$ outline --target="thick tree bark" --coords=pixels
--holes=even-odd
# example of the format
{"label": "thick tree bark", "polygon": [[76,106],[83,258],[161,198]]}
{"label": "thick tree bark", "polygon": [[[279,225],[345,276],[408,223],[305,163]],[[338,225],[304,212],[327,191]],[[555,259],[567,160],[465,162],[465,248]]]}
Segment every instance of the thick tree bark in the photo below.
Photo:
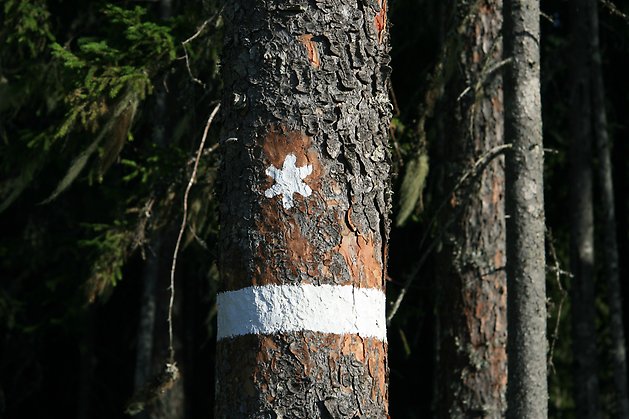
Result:
{"label": "thick tree bark", "polygon": [[591,33],[590,37],[592,62],[591,74],[593,122],[593,128],[596,144],[598,163],[598,182],[601,199],[602,252],[604,269],[607,285],[611,337],[612,341],[611,368],[613,374],[616,399],[616,418],[629,419],[629,402],[627,388],[627,365],[623,318],[622,293],[619,275],[619,267],[614,192],[614,186],[612,177],[611,150],[611,143],[609,139],[602,68],[602,59],[599,38],[599,29],[598,8],[596,0],[589,0]]}
{"label": "thick tree bark", "polygon": [[592,32],[589,23],[589,0],[576,0],[572,9],[572,55],[574,60],[572,68],[571,90],[573,94],[571,116],[571,142],[569,154],[570,168],[570,224],[571,228],[570,247],[570,255],[571,269],[574,276],[571,289],[573,348],[575,375],[575,398],[577,418],[595,419],[600,417],[596,338],[596,321],[594,275],[594,234],[592,188],[592,122],[590,76],[590,39]]}
{"label": "thick tree bark", "polygon": [[225,129],[221,145],[223,153],[221,200],[221,262],[222,291],[218,297],[217,392],[216,414],[217,418],[274,417],[315,418],[387,417],[387,373],[384,292],[389,203],[387,133],[391,113],[386,84],[389,76],[386,1],[290,0],[271,2],[240,0],[225,5],[224,87]]}
{"label": "thick tree bark", "polygon": [[539,0],[505,0],[504,27],[505,56],[512,60],[505,72],[505,141],[512,144],[512,149],[507,153],[506,166],[507,256],[508,319],[509,327],[507,351],[508,355],[508,417],[522,419],[527,418],[538,419],[547,417],[548,394],[547,375],[546,303],[544,233],[545,228],[543,182],[543,154],[540,79],[540,20]]}
{"label": "thick tree bark", "polygon": [[[506,300],[506,278],[504,267],[506,257],[504,209],[504,166],[502,158],[494,158],[470,185],[447,197],[451,205],[447,217],[456,217],[447,234],[439,260],[439,334],[437,416],[445,418],[467,417],[501,418],[506,409],[507,363],[505,346],[507,338]],[[449,179],[445,193],[449,193],[461,175],[473,170],[474,162],[494,148],[503,144],[503,109],[502,78],[500,72],[494,71],[502,57],[502,40],[500,34],[502,23],[502,0],[482,0],[457,3],[458,36],[462,36],[462,45],[456,58],[457,68],[461,70],[447,86],[449,107],[454,110],[444,140],[446,166],[445,170]]]}

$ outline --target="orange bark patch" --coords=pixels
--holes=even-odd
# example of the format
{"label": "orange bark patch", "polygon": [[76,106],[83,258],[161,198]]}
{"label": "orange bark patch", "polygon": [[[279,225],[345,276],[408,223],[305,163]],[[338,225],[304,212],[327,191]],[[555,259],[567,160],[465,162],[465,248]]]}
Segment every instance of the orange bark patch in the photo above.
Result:
{"label": "orange bark patch", "polygon": [[365,346],[363,340],[360,336],[350,335],[341,335],[341,353],[344,355],[353,355],[359,362],[364,363],[365,359]]}
{"label": "orange bark patch", "polygon": [[504,261],[504,255],[502,250],[498,249],[494,255],[493,261],[494,263],[494,269],[499,269],[503,268],[505,264]]}
{"label": "orange bark patch", "polygon": [[501,96],[497,95],[493,95],[491,99],[492,106],[495,113],[500,114],[503,112],[503,104],[501,100]]}
{"label": "orange bark patch", "polygon": [[494,174],[492,181],[492,203],[495,207],[502,202],[504,182],[504,180],[496,174],[500,171],[498,169]]}
{"label": "orange bark patch", "polygon": [[[252,275],[247,285],[266,285],[286,283],[287,277],[300,278],[300,283],[312,283],[320,274],[317,269],[320,259],[321,251],[313,247],[307,235],[301,230],[317,219],[322,205],[320,198],[321,179],[323,170],[319,161],[319,154],[310,137],[298,131],[291,131],[280,125],[273,126],[268,130],[261,143],[263,156],[262,160],[265,168],[272,166],[282,169],[286,156],[295,155],[297,167],[312,165],[312,172],[303,180],[314,192],[307,198],[294,193],[295,206],[289,210],[283,208],[280,198],[268,198],[264,196],[264,191],[272,186],[275,181],[267,175],[267,181],[260,186],[259,214],[256,218],[255,226],[260,238],[258,246],[254,251],[255,258]],[[303,276],[305,272],[312,280]]]}
{"label": "orange bark patch", "polygon": [[358,235],[350,231],[346,231],[343,235],[337,250],[344,258],[352,278],[352,284],[358,287],[383,289],[383,267],[381,259],[378,254],[380,247],[375,244],[371,233],[367,236]]}
{"label": "orange bark patch", "polygon": [[374,21],[374,25],[376,29],[377,34],[379,43],[382,43],[384,36],[386,28],[387,22],[387,0],[377,0],[380,8],[379,12],[375,16]]}
{"label": "orange bark patch", "polygon": [[318,68],[320,67],[320,59],[318,50],[317,45],[312,39],[314,35],[306,34],[299,37],[299,39],[305,47],[307,54],[309,62],[311,63],[313,67]]}
{"label": "orange bark patch", "polygon": [[299,266],[294,266],[294,269],[301,268],[299,269],[306,271],[310,276],[314,276],[318,273],[312,270],[315,263],[314,257],[316,251],[311,244],[302,234],[299,225],[293,220],[288,220],[287,227],[284,236],[286,244],[286,249],[289,261],[290,260],[296,261]]}

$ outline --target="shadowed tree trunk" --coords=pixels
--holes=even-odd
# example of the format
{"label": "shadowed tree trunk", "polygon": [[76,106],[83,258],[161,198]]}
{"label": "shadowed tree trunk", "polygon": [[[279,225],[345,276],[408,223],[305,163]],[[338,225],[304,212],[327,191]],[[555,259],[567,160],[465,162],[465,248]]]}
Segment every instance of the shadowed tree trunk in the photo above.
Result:
{"label": "shadowed tree trunk", "polygon": [[589,11],[591,30],[590,40],[591,44],[592,67],[591,71],[592,85],[593,132],[595,137],[598,161],[598,184],[600,189],[602,218],[601,222],[602,232],[602,240],[603,272],[607,281],[607,287],[612,344],[611,365],[616,396],[616,418],[629,419],[629,402],[627,390],[627,372],[622,300],[622,292],[619,276],[619,268],[614,191],[614,186],[612,177],[611,150],[611,144],[608,132],[605,98],[605,93],[602,69],[602,58],[599,39],[599,29],[598,8],[596,0],[589,0]]}
{"label": "shadowed tree trunk", "polygon": [[386,1],[302,0],[267,2],[240,0],[225,5],[224,90],[225,127],[222,138],[220,262],[222,289],[218,296],[217,384],[216,418],[322,418],[387,417],[387,371],[384,291],[389,202],[387,135],[391,111],[386,90],[389,72]]}
{"label": "shadowed tree trunk", "polygon": [[[93,307],[88,307],[85,313],[84,324],[84,331],[79,348],[80,352],[79,365],[77,407],[77,419],[88,419],[93,417],[93,403],[94,371],[96,363],[96,358],[94,355],[94,335],[95,325]],[[0,404],[0,417],[4,417],[2,409],[2,404]]]}
{"label": "shadowed tree trunk", "polygon": [[577,418],[596,419],[600,417],[596,338],[595,288],[593,271],[594,263],[594,234],[592,188],[592,119],[590,82],[591,78],[590,39],[592,32],[589,22],[590,16],[590,0],[575,0],[572,10],[572,70],[571,89],[572,93],[570,162],[570,224],[571,228],[570,247],[570,255],[571,269],[574,276],[571,287],[573,348],[575,375],[575,398]]}
{"label": "shadowed tree trunk", "polygon": [[[152,245],[149,249],[142,277],[142,290],[137,338],[136,359],[134,375],[134,392],[139,392],[147,383],[151,376],[154,342],[154,337],[156,306],[156,295],[155,288],[158,281],[159,269],[159,255],[161,248],[161,237],[157,236],[153,241]],[[138,419],[144,419],[148,418],[147,412],[144,411],[138,414]]]}
{"label": "shadowed tree trunk", "polygon": [[507,351],[508,355],[508,417],[520,419],[541,419],[547,417],[548,401],[547,369],[546,306],[544,233],[545,227],[543,185],[543,154],[540,79],[540,46],[539,0],[505,0],[504,19],[504,33],[505,57],[511,60],[505,71],[505,140],[513,146],[507,154],[506,163],[507,258],[508,316],[509,327]]}
{"label": "shadowed tree trunk", "polygon": [[[507,361],[505,351],[507,335],[506,303],[504,195],[504,166],[502,158],[493,158],[470,185],[446,197],[450,203],[450,213],[445,217],[456,217],[447,233],[439,259],[439,289],[438,312],[439,320],[438,387],[436,408],[438,417],[472,417],[501,418],[506,410]],[[454,110],[446,124],[444,145],[448,194],[464,173],[474,171],[475,162],[503,143],[503,101],[501,72],[496,70],[502,56],[502,40],[500,34],[502,23],[502,0],[482,0],[456,3],[458,33],[450,36],[461,36],[461,46],[452,65],[460,70],[446,88],[448,108]]]}
{"label": "shadowed tree trunk", "polygon": [[[162,370],[167,359],[166,349],[168,344],[167,311],[169,296],[168,288],[170,284],[167,267],[171,260],[171,241],[167,239],[169,233],[165,229],[155,232],[149,248],[142,278],[142,294],[141,298],[134,380],[135,393],[139,392],[148,385]],[[185,414],[185,398],[183,380],[179,378],[167,392],[149,403],[144,410],[137,415],[137,419],[172,419],[183,418]],[[153,140],[158,147],[164,147],[167,142],[166,130],[167,112],[167,92],[160,86],[155,94],[155,98]],[[172,0],[160,0],[160,15],[163,20],[172,17]],[[181,354],[181,327],[174,327],[178,355]],[[181,298],[175,300],[175,311],[180,312]],[[169,245],[163,246],[164,240]]]}

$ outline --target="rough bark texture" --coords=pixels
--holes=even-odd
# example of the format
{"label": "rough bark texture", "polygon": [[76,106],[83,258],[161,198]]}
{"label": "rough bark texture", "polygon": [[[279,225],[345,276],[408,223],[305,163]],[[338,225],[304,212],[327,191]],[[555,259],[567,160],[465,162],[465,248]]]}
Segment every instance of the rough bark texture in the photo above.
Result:
{"label": "rough bark texture", "polygon": [[594,234],[592,188],[592,123],[590,76],[590,47],[591,28],[589,24],[589,0],[577,0],[572,8],[572,54],[573,58],[571,88],[572,93],[571,130],[571,142],[569,154],[570,168],[570,224],[571,228],[570,247],[570,259],[571,269],[574,276],[571,289],[573,348],[575,375],[575,398],[577,418],[595,419],[600,417],[599,396],[599,385],[597,369],[595,291],[593,270],[594,264]]}
{"label": "rough bark texture", "polygon": [[613,375],[616,399],[615,413],[618,418],[629,419],[629,402],[627,388],[627,368],[623,316],[622,291],[619,276],[619,267],[614,192],[614,186],[612,177],[611,150],[611,144],[608,132],[604,85],[602,71],[602,59],[599,40],[599,29],[598,8],[596,0],[589,0],[590,5],[591,43],[592,67],[591,71],[592,83],[592,103],[594,130],[598,161],[598,181],[601,203],[602,249],[604,272],[607,284],[608,299],[612,345],[611,356],[611,368]]}
{"label": "rough bark texture", "polygon": [[[223,151],[221,217],[221,273],[223,290],[234,290],[253,285],[283,284],[346,285],[384,289],[389,206],[387,132],[391,113],[386,86],[389,73],[385,1],[315,0],[254,1],[242,0],[225,4],[225,44],[223,61],[225,89],[225,129],[221,147]],[[310,332],[297,332],[279,335],[248,335],[218,341],[216,417],[377,418],[387,417],[387,379],[386,342],[350,335],[341,336]],[[312,165],[312,172],[303,181],[313,190],[309,196],[294,194],[294,206],[287,208],[280,197],[265,197],[274,180],[265,173],[270,166],[280,168],[289,154],[295,155],[297,167]]]}
{"label": "rough bark texture", "polygon": [[547,381],[546,297],[545,280],[543,166],[542,124],[541,111],[539,37],[540,3],[536,0],[505,0],[504,35],[505,57],[512,60],[505,72],[505,141],[512,144],[512,149],[507,153],[506,168],[507,258],[509,334],[508,339],[508,417],[521,419],[526,418],[538,419],[547,417],[548,394]]}
{"label": "rough bark texture", "polygon": [[[506,410],[507,362],[505,349],[507,337],[506,301],[504,196],[504,166],[502,158],[495,158],[470,185],[449,196],[450,210],[446,217],[455,217],[455,221],[447,233],[439,260],[439,335],[437,411],[438,417],[448,418],[467,417],[501,418]],[[457,3],[457,17],[463,42],[455,64],[460,71],[448,86],[450,108],[454,110],[444,140],[448,193],[462,174],[473,169],[474,162],[493,148],[503,144],[503,111],[502,78],[499,72],[491,71],[500,62],[502,51],[501,29],[502,21],[502,0],[484,0]]]}

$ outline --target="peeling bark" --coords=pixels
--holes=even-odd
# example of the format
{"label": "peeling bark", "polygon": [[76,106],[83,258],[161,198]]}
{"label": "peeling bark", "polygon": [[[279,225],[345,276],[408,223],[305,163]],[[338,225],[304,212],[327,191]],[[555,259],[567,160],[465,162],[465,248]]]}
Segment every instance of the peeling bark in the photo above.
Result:
{"label": "peeling bark", "polygon": [[[223,61],[225,89],[224,110],[226,119],[221,148],[223,152],[221,199],[221,265],[222,292],[256,285],[350,285],[384,290],[389,203],[387,131],[391,113],[386,84],[390,72],[384,3],[342,0],[293,0],[277,2],[242,0],[225,5],[226,36]],[[301,331],[269,335],[247,335],[219,340],[217,356],[217,418],[266,417],[326,418],[387,417],[387,378],[386,343],[374,338]],[[295,165],[292,173],[277,174],[287,162]],[[290,201],[281,193],[291,193]]]}
{"label": "peeling bark", "polygon": [[508,354],[508,387],[507,392],[508,408],[507,417],[521,419],[540,419],[548,417],[547,362],[545,260],[544,242],[545,230],[543,175],[543,153],[540,78],[540,13],[538,0],[505,0],[504,23],[505,56],[511,60],[505,71],[505,140],[513,145],[506,158],[507,249],[508,313],[509,329],[507,350]]}
{"label": "peeling bark", "polygon": [[[450,217],[455,217],[455,221],[447,233],[439,260],[439,291],[438,310],[440,331],[439,336],[437,411],[439,417],[471,417],[498,418],[503,416],[506,409],[507,365],[505,348],[507,338],[506,305],[504,197],[504,164],[502,158],[495,158],[472,184],[448,197],[450,204]],[[447,184],[447,194],[463,173],[471,170],[475,161],[495,147],[503,144],[503,113],[502,78],[500,73],[489,71],[501,61],[502,43],[500,36],[502,20],[502,0],[484,0],[476,2],[461,2],[457,4],[457,25],[464,41],[458,54],[457,63],[460,70],[448,87],[448,104],[454,111],[447,124],[450,128],[444,138]]]}

